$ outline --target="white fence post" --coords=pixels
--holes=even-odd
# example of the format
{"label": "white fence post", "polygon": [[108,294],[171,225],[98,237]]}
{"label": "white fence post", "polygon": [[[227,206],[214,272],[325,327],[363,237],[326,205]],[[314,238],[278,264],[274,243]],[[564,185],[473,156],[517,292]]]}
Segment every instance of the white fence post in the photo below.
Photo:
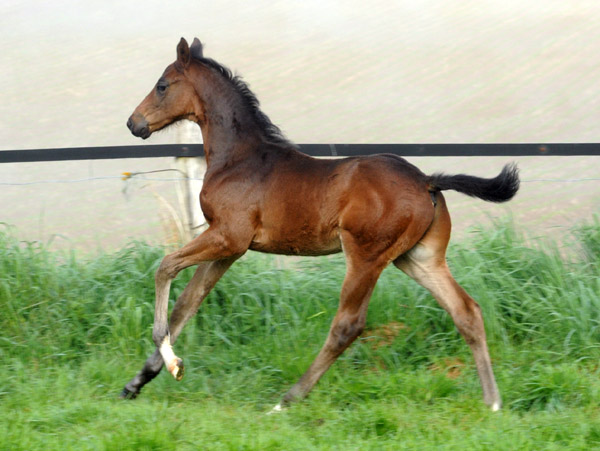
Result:
{"label": "white fence post", "polygon": [[[206,163],[204,157],[180,157],[175,159],[175,168],[181,172],[181,178],[177,187],[177,194],[181,213],[185,227],[186,237],[181,237],[188,241],[192,239],[202,231],[202,226],[206,223],[200,207],[199,198],[199,194],[202,187],[203,177],[206,170]],[[177,142],[184,144],[192,144],[201,142],[201,137],[199,127],[195,123],[188,121],[183,121],[178,125]]]}

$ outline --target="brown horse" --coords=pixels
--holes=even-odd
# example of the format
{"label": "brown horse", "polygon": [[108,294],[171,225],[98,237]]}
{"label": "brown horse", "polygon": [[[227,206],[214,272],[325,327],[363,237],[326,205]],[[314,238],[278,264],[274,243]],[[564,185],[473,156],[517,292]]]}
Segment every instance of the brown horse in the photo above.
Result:
{"label": "brown horse", "polygon": [[[472,350],[483,391],[484,402],[495,410],[500,409],[501,401],[492,370],[480,307],[455,281],[446,264],[445,254],[450,236],[451,222],[442,191],[451,189],[492,202],[503,202],[512,198],[520,187],[516,166],[507,165],[497,177],[488,179],[464,175],[425,174],[398,156],[388,154],[340,159],[316,159],[301,153],[259,109],[259,103],[246,84],[219,63],[204,57],[201,43],[196,38],[191,46],[182,38],[177,47],[177,60],[168,66],[153,89],[129,118],[127,125],[134,135],[146,139],[153,133],[180,119],[188,119],[198,123],[202,131],[207,167],[200,200],[209,228],[179,250],[165,257],[156,273],[156,298],[153,338],[157,348],[141,370],[124,388],[122,397],[136,397],[144,385],[159,373],[164,363],[177,381],[183,377],[183,363],[171,349],[186,322],[195,314],[205,297],[233,262],[250,249],[270,253],[310,256],[344,252],[347,262],[347,272],[342,287],[338,309],[323,347],[311,366],[274,409],[279,410],[290,402],[304,398],[336,359],[362,332],[372,291],[383,269],[392,263],[429,290],[448,313]],[[182,269],[198,264],[195,274],[177,301],[168,322],[168,300],[171,282]]]}

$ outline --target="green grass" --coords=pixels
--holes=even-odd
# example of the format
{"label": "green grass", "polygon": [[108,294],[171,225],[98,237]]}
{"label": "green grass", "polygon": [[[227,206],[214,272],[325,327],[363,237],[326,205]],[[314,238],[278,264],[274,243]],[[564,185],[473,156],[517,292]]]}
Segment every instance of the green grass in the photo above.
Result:
{"label": "green grass", "polygon": [[[345,266],[341,257],[295,260],[289,265],[269,256],[249,253],[225,275],[177,341],[176,351],[186,362],[186,377],[178,384],[165,372],[146,387],[137,401],[119,401],[118,393],[152,351],[153,275],[165,250],[137,242],[115,253],[88,257],[54,251],[39,243],[20,243],[13,230],[5,226],[0,235],[0,449],[157,449],[509,449],[600,449],[600,222],[596,219],[575,231],[566,251],[551,241],[530,243],[509,224],[499,222],[493,229],[472,231],[464,242],[452,244],[448,261],[458,281],[482,306],[496,375],[506,408],[494,414],[484,406],[472,358],[450,319],[428,293],[393,267],[385,270],[374,293],[365,333],[325,375],[307,400],[276,416],[264,415],[307,368],[323,343],[336,308]],[[176,298],[191,275],[187,270],[173,283],[172,298]]]}

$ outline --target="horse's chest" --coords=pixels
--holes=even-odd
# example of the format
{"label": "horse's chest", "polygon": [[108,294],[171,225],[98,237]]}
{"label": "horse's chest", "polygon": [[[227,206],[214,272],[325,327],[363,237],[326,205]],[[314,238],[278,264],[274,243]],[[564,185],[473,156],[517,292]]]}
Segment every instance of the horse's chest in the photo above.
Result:
{"label": "horse's chest", "polygon": [[210,223],[214,220],[221,218],[224,219],[232,214],[239,215],[248,209],[248,202],[247,202],[239,196],[232,195],[225,190],[216,190],[203,188],[200,194],[200,205],[203,213],[207,221]]}

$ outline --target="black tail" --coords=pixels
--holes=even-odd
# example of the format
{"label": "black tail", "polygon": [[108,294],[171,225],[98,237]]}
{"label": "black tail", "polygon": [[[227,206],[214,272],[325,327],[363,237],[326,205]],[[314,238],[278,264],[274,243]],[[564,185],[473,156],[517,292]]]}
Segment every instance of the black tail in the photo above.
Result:
{"label": "black tail", "polygon": [[446,175],[442,173],[437,173],[432,175],[427,178],[431,191],[454,190],[467,195],[480,198],[486,201],[495,202],[504,202],[509,200],[515,195],[519,188],[520,183],[516,164],[512,163],[505,166],[502,170],[499,175],[493,178],[483,178],[461,174],[457,175]]}

